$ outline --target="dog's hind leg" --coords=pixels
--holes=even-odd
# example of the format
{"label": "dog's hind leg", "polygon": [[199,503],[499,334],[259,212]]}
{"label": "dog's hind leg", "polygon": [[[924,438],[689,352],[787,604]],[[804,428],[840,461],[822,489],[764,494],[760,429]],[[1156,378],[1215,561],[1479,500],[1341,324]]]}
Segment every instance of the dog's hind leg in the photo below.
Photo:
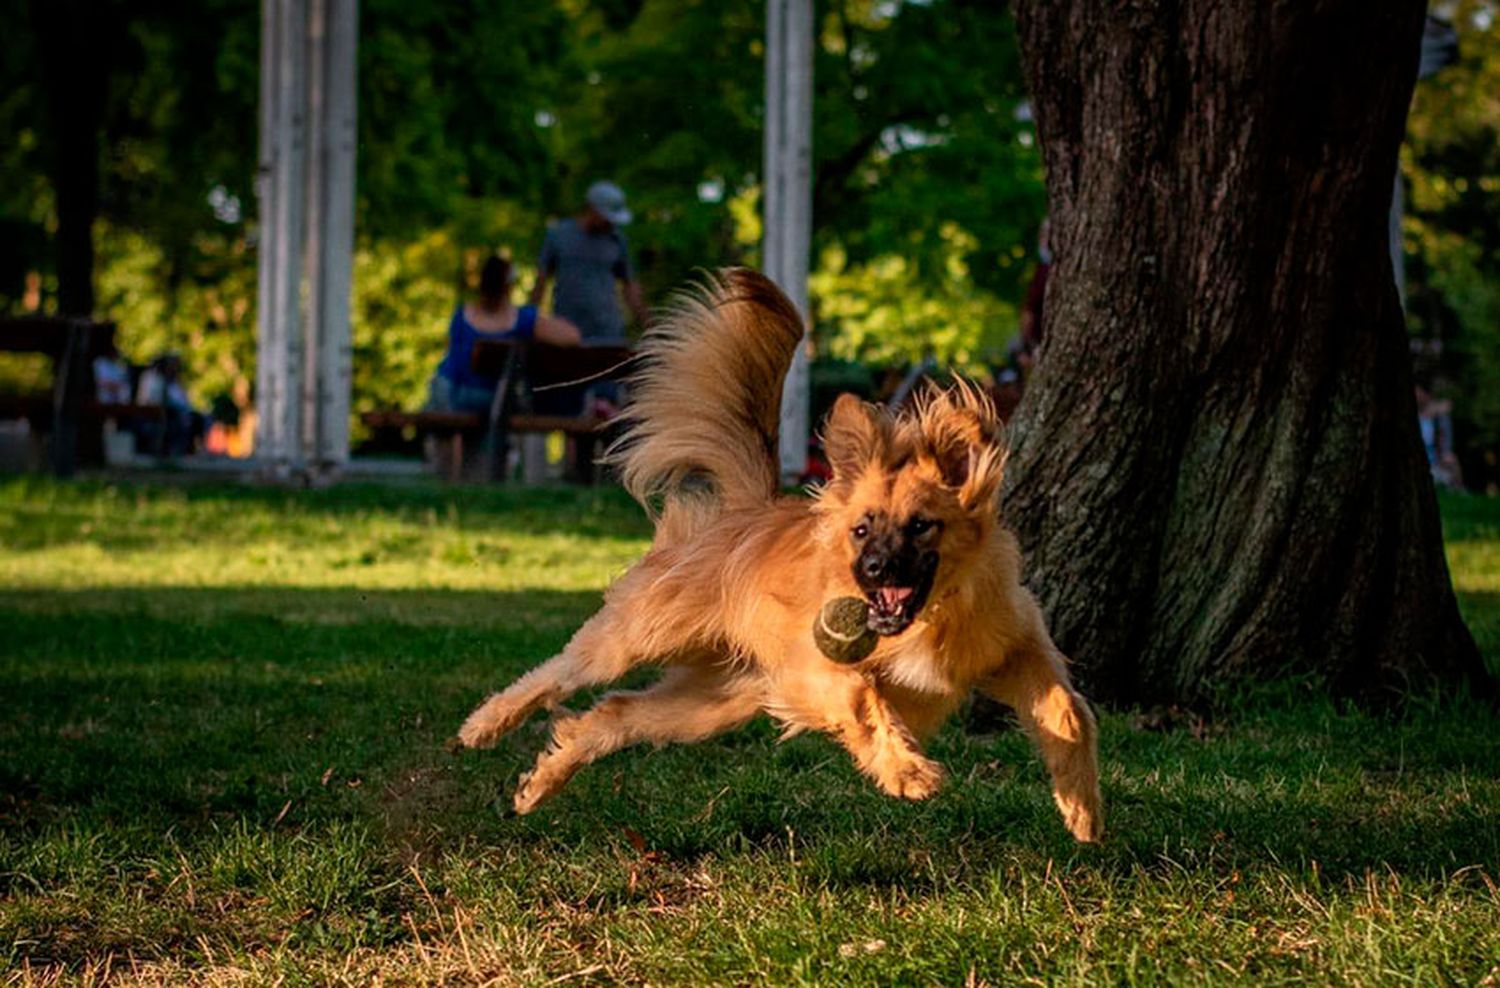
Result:
{"label": "dog's hind leg", "polygon": [[644,691],[611,693],[583,714],[559,716],[555,721],[550,744],[539,757],[533,770],[521,780],[513,801],[517,813],[528,813],[558,791],[578,769],[621,748],[647,741],[657,744],[695,742],[746,723],[762,709],[763,695],[758,681],[726,675],[721,670],[698,667],[675,667],[668,670],[662,680]]}
{"label": "dog's hind leg", "polygon": [[1081,842],[1096,842],[1103,834],[1102,804],[1098,782],[1096,721],[1084,698],[1072,689],[1062,657],[1048,641],[1032,650],[1014,655],[996,675],[978,685],[984,692],[1014,709],[1024,729],[1032,737],[1053,780],[1054,798],[1069,831]]}

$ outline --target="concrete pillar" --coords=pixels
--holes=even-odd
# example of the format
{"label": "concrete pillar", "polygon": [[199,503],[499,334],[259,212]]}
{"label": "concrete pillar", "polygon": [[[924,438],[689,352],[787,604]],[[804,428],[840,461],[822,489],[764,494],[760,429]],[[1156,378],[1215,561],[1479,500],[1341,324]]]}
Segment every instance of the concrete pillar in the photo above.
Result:
{"label": "concrete pillar", "polygon": [[316,138],[309,158],[306,275],[307,279],[305,365],[308,369],[303,382],[304,449],[309,470],[319,477],[337,473],[348,460],[351,365],[350,297],[352,270],[356,130],[357,44],[357,0],[310,0],[309,62],[314,67],[309,86],[310,131]]}
{"label": "concrete pillar", "polygon": [[[813,23],[812,0],[767,0],[766,19],[764,164],[763,173],[763,269],[786,292],[806,320],[808,309],[807,283],[810,255],[812,171]],[[809,429],[809,380],[806,347],[798,349],[786,381],[782,397],[780,435],[780,465],[784,480],[795,478],[804,470]]]}
{"label": "concrete pillar", "polygon": [[328,478],[347,461],[350,370],[349,292],[352,272],[357,0],[263,0],[260,169],[257,186],[260,218],[256,459],[266,473],[278,477]]}

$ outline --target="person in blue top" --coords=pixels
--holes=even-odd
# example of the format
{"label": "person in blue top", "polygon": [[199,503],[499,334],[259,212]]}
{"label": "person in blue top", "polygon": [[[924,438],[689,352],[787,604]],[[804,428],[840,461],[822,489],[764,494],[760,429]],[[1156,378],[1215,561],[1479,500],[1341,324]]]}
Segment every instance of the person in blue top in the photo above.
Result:
{"label": "person in blue top", "polygon": [[565,318],[540,314],[534,305],[513,306],[510,298],[514,279],[509,261],[498,255],[491,255],[482,267],[477,300],[460,304],[454,311],[449,327],[447,351],[429,385],[429,408],[442,411],[485,413],[489,410],[499,378],[476,372],[471,365],[471,353],[478,339],[532,339],[551,344],[568,346],[580,344],[581,335],[577,327]]}

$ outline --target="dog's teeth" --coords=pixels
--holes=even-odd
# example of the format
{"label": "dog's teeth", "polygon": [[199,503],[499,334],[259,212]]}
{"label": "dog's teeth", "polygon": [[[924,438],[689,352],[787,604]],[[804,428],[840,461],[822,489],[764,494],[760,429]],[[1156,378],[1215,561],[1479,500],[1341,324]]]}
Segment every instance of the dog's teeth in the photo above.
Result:
{"label": "dog's teeth", "polygon": [[889,611],[900,607],[912,593],[912,588],[881,588],[878,592],[880,609]]}

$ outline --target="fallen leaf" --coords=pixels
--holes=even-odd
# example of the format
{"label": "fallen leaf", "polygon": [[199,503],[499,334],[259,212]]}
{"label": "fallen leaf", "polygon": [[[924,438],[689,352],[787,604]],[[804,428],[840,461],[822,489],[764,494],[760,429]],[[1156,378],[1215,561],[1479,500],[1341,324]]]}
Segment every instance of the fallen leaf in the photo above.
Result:
{"label": "fallen leaf", "polygon": [[839,947],[839,953],[841,957],[848,958],[854,957],[861,953],[872,954],[883,951],[887,946],[887,942],[883,939],[872,939],[861,944],[852,942],[843,944]]}

